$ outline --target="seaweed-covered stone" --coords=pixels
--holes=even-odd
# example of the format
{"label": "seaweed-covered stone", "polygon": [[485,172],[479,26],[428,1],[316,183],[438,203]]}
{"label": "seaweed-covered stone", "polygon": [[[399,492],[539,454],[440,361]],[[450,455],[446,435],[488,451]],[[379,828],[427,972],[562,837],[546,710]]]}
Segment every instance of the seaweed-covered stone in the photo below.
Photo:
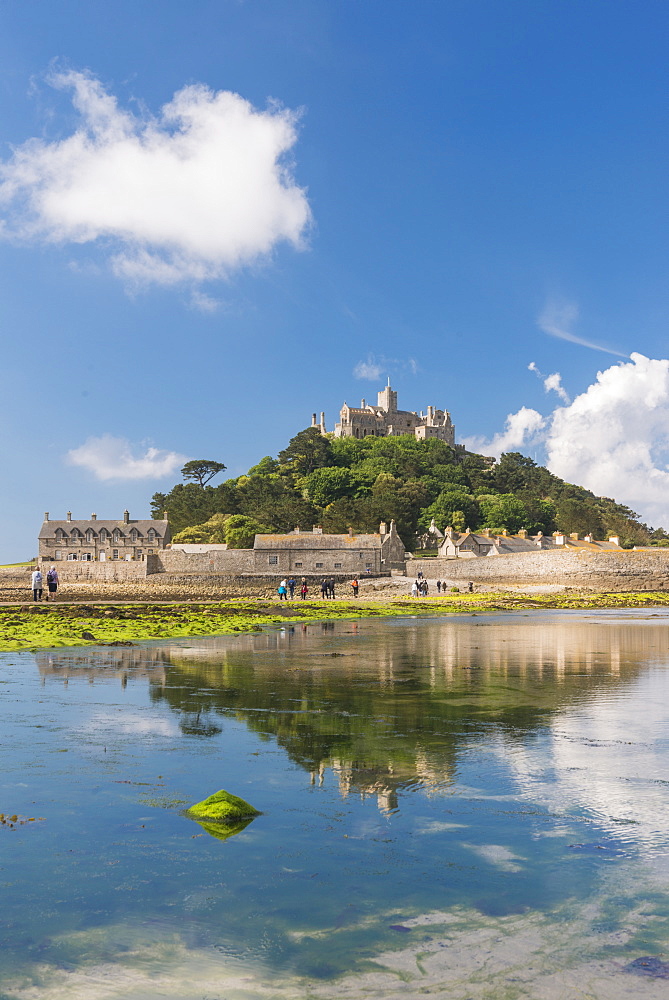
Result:
{"label": "seaweed-covered stone", "polygon": [[245,800],[224,790],[220,790],[211,796],[189,808],[186,813],[193,819],[215,821],[228,823],[256,816],[260,813]]}

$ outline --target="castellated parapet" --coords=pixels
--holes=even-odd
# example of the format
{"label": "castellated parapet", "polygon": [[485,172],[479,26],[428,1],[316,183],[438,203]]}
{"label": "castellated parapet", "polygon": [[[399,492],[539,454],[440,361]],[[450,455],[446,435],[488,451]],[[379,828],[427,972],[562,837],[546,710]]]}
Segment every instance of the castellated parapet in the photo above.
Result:
{"label": "castellated parapet", "polygon": [[[340,421],[335,424],[334,436],[362,438],[368,436],[384,437],[411,434],[419,440],[438,439],[455,448],[455,430],[449,412],[428,405],[426,414],[397,409],[397,392],[392,389],[388,380],[388,385],[377,395],[377,405],[367,404],[364,398],[359,407],[351,407],[345,402],[340,412]],[[319,428],[322,433],[326,433],[325,414],[321,413],[319,423],[316,419],[316,414],[312,414],[312,426]]]}

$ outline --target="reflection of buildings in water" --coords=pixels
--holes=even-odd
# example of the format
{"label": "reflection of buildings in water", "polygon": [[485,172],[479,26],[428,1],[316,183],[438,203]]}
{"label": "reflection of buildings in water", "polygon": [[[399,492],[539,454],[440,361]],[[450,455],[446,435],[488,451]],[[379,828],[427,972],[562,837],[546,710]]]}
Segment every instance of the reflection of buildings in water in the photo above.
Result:
{"label": "reflection of buildings in water", "polygon": [[118,678],[122,687],[126,687],[129,678],[133,680],[146,679],[163,686],[166,681],[166,669],[167,661],[163,650],[158,648],[126,647],[95,647],[75,648],[70,647],[63,649],[39,650],[34,655],[44,685],[46,680],[60,680],[67,686],[70,679],[80,680],[85,679],[92,685],[96,679],[103,680]]}
{"label": "reflection of buildings in water", "polygon": [[[414,621],[401,620],[286,624],[282,629],[202,640],[195,637],[148,647],[51,650],[35,654],[42,678],[117,678],[125,685],[129,678],[149,680],[153,700],[164,701],[179,715],[182,730],[201,736],[215,736],[220,730],[214,717],[232,711],[250,727],[273,737],[320,784],[330,769],[342,795],[375,796],[381,809],[396,809],[398,790],[417,781],[430,793],[453,781],[457,756],[466,737],[448,728],[454,712],[478,729],[481,717],[504,727],[504,713],[526,708],[523,718],[510,724],[530,731],[567,709],[593,701],[602,687],[630,686],[645,665],[669,661],[669,615],[627,612],[613,615],[554,613],[473,616]],[[378,741],[371,712],[389,718],[389,739]],[[321,725],[324,711],[343,724],[331,731]],[[357,724],[348,722],[357,711]]]}

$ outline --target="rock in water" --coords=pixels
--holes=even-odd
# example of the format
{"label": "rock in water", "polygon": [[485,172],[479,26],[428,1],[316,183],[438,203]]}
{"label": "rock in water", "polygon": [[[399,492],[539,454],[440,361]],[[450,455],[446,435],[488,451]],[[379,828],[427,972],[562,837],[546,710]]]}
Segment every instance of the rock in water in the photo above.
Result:
{"label": "rock in water", "polygon": [[199,820],[204,820],[224,822],[234,822],[259,815],[259,811],[241,798],[223,790],[219,790],[211,796],[189,808],[186,812],[190,817]]}

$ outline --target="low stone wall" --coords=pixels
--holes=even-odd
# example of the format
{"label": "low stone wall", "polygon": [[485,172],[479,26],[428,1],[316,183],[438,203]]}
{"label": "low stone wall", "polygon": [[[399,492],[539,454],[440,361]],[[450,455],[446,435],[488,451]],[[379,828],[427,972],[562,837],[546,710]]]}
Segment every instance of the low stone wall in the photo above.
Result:
{"label": "low stone wall", "polygon": [[669,590],[669,549],[659,549],[655,551],[558,551],[536,552],[468,559],[431,559],[407,560],[406,577],[415,578],[419,570],[430,580],[441,579],[448,586],[457,586],[471,582],[489,588],[498,586],[553,585],[611,592]]}
{"label": "low stone wall", "polygon": [[[144,580],[147,575],[147,562],[138,561],[113,560],[104,562],[62,561],[54,563],[61,583],[78,581],[109,582]],[[41,565],[44,587],[46,589],[46,576],[50,563],[45,562]]]}
{"label": "low stone wall", "polygon": [[199,553],[185,552],[178,549],[166,549],[147,557],[147,570],[149,574],[158,573],[208,573],[232,575],[254,572],[254,549],[238,549],[216,550]]}

